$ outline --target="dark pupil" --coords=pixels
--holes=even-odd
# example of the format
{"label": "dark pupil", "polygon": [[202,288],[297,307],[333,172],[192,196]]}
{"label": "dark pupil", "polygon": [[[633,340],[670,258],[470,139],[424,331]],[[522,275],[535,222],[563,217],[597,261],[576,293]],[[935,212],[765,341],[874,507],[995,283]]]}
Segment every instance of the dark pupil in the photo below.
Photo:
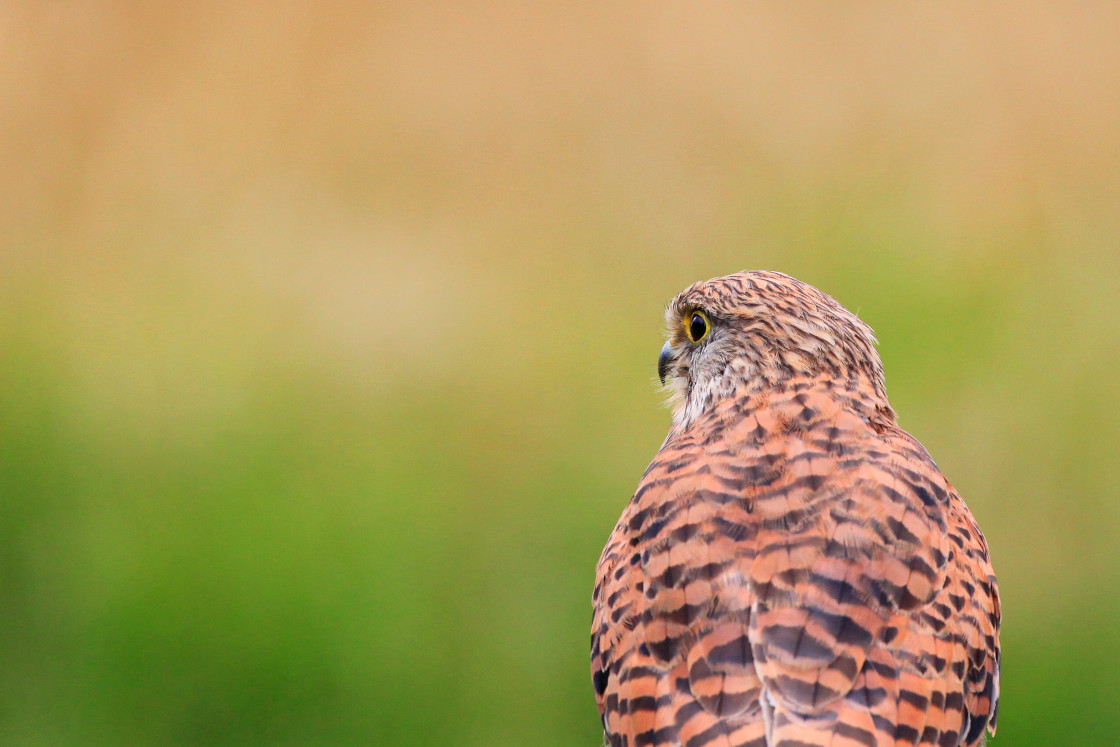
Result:
{"label": "dark pupil", "polygon": [[698,314],[694,314],[691,318],[689,332],[693,341],[697,341],[704,336],[707,330],[707,325],[703,317]]}

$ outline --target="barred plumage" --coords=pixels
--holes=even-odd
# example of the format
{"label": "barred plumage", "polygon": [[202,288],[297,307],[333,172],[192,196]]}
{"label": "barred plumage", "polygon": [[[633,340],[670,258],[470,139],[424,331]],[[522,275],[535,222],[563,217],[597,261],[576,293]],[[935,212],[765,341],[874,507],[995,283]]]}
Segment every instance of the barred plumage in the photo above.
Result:
{"label": "barred plumage", "polygon": [[[870,328],[824,293],[778,272],[745,272],[695,284],[680,294],[668,307],[669,338],[660,364],[678,394],[673,426],[610,537],[598,565],[592,633],[592,679],[609,746],[684,745],[691,747],[978,745],[995,726],[999,685],[999,598],[986,544],[969,510],[920,444],[898,426],[884,389],[881,365]],[[701,327],[708,330],[698,343],[690,339]]]}

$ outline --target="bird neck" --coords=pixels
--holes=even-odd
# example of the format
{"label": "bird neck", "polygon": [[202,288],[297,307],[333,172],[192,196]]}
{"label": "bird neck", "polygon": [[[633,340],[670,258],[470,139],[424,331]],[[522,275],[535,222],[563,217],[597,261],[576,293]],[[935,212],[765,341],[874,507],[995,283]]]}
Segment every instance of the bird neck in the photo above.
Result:
{"label": "bird neck", "polygon": [[676,410],[668,440],[719,411],[745,412],[768,406],[773,401],[801,392],[822,394],[834,400],[842,408],[858,415],[878,431],[897,426],[897,417],[887,398],[881,377],[870,375],[864,372],[818,372],[810,374],[799,374],[770,370],[755,370],[753,376],[743,376],[741,372],[730,371],[731,366],[722,377],[715,377],[690,389],[682,406]]}

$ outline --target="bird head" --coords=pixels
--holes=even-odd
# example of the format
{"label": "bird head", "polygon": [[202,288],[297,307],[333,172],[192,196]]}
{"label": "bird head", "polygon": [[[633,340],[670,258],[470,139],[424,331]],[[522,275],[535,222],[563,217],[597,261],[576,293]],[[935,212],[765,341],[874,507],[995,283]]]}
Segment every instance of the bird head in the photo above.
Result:
{"label": "bird head", "polygon": [[693,284],[680,293],[666,308],[668,335],[658,361],[659,378],[668,387],[673,405],[675,431],[685,427],[718,401],[778,386],[798,377],[827,377],[869,392],[887,407],[881,360],[875,348],[876,339],[870,327],[832,298],[813,287],[779,272],[746,271]]}

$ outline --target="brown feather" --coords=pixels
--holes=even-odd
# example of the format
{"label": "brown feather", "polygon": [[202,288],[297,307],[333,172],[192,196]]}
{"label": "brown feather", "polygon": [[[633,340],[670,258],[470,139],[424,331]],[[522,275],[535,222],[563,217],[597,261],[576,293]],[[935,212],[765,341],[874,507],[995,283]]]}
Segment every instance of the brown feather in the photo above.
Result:
{"label": "brown feather", "polygon": [[[679,397],[672,430],[626,507],[600,558],[594,597],[591,671],[609,745],[882,745],[976,745],[995,724],[999,662],[999,600],[986,543],[964,503],[917,441],[898,428],[883,385],[882,370],[870,329],[825,294],[782,274],[752,272],[719,278],[687,288],[669,307],[670,343],[676,354],[670,369]],[[682,322],[697,308],[711,319],[712,331],[699,345],[687,340]]]}

